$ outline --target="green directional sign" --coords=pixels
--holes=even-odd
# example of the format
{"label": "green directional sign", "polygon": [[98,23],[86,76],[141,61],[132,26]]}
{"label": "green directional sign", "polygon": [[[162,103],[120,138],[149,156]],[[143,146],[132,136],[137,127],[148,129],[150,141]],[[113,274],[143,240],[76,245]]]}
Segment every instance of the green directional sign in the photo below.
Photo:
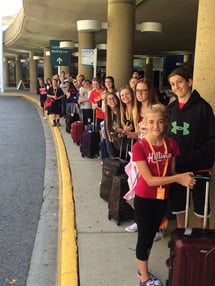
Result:
{"label": "green directional sign", "polygon": [[70,50],[68,49],[60,48],[60,40],[50,40],[50,59],[51,65],[56,66],[69,66],[70,64]]}

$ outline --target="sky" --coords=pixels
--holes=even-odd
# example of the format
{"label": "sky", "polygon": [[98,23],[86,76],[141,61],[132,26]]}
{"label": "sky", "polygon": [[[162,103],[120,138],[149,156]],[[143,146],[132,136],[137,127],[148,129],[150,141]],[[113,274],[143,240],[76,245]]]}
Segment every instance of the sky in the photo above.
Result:
{"label": "sky", "polygon": [[0,16],[6,16],[16,14],[18,12],[22,5],[22,0],[7,0],[5,1],[1,1],[0,12]]}
{"label": "sky", "polygon": [[[6,28],[2,20],[2,17],[14,15],[14,14],[18,13],[18,12],[22,6],[22,0],[8,0],[4,1],[1,1],[0,12],[0,31],[2,26],[2,29]],[[2,46],[3,48],[2,41],[2,31],[0,34],[0,73],[0,91],[4,91],[3,71],[3,61],[2,63],[3,55],[3,51]]]}
{"label": "sky", "polygon": [[[3,31],[11,24],[12,24],[13,20],[15,17],[15,16],[19,11],[22,6],[22,0],[8,0],[4,1],[1,1],[0,14],[0,28],[1,26]],[[2,16],[3,18],[1,22],[1,20]],[[10,17],[5,17],[8,16]],[[1,28],[0,29],[1,31]]]}

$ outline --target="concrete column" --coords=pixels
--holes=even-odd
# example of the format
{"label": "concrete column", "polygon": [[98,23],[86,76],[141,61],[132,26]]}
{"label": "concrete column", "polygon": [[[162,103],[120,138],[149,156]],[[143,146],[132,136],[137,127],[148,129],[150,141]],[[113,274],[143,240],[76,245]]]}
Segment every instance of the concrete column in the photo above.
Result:
{"label": "concrete column", "polygon": [[106,75],[110,75],[114,77],[117,89],[121,88],[123,85],[127,84],[132,72],[133,66],[133,50],[135,27],[135,0],[108,0],[108,19],[107,42],[107,62]]}
{"label": "concrete column", "polygon": [[29,67],[30,77],[30,92],[34,93],[36,91],[37,81],[37,64],[36,60],[33,59],[33,56],[36,54],[32,52],[30,52],[29,55],[29,59],[30,63]]}
{"label": "concrete column", "polygon": [[159,84],[159,91],[162,91],[163,89],[163,71],[160,71]]}
{"label": "concrete column", "polygon": [[49,48],[44,48],[44,80],[45,82],[47,78],[51,78],[53,74],[52,70],[52,66],[50,60],[50,53],[47,53],[51,51],[50,50]]}
{"label": "concrete column", "polygon": [[215,44],[215,31],[214,33],[215,20],[214,16],[215,12],[215,1],[199,0],[198,18],[197,25],[196,44],[195,51],[194,70],[193,83],[193,87],[198,90],[202,97],[204,97],[212,106],[215,112],[214,82],[215,80],[215,74],[214,70],[215,64],[214,50]]}
{"label": "concrete column", "polygon": [[83,66],[81,60],[82,62],[82,49],[85,48],[95,49],[95,36],[94,32],[89,32],[79,31],[78,34],[78,41],[79,45],[78,50],[79,55],[78,58],[78,74],[83,74],[85,77],[86,78],[91,80],[93,77],[93,67],[89,66]]}
{"label": "concrete column", "polygon": [[17,87],[20,81],[21,79],[22,81],[22,68],[20,60],[20,56],[18,54],[15,59],[16,69],[16,85]]}
{"label": "concrete column", "polygon": [[151,57],[147,57],[146,60],[146,68],[145,72],[144,77],[151,79],[152,83],[153,81],[153,58]]}
{"label": "concrete column", "polygon": [[9,70],[8,61],[8,57],[4,57],[3,64],[4,80],[4,86],[5,88],[9,87]]}
{"label": "concrete column", "polygon": [[74,77],[78,74],[78,58],[77,61],[73,57],[71,64],[71,76]]}
{"label": "concrete column", "polygon": [[60,73],[63,71],[65,71],[65,77],[69,78],[70,74],[70,66],[60,66]]}
{"label": "concrete column", "polygon": [[[215,105],[214,88],[215,74],[214,70],[215,62],[214,52],[215,42],[215,31],[214,33],[215,20],[214,16],[215,12],[215,2],[206,0],[199,0],[198,17],[197,26],[196,41],[195,52],[194,65],[193,82],[193,86],[200,94],[204,99],[210,103],[215,113]],[[215,208],[215,197],[214,192],[211,192],[211,209],[214,210]],[[214,229],[215,223],[215,216],[211,216],[210,221],[210,227]],[[212,175],[211,189],[213,190],[215,187],[214,178],[215,180],[215,172],[213,172]]]}
{"label": "concrete column", "polygon": [[193,67],[193,58],[192,54],[185,54],[183,60],[184,65],[188,66],[188,67],[191,71]]}

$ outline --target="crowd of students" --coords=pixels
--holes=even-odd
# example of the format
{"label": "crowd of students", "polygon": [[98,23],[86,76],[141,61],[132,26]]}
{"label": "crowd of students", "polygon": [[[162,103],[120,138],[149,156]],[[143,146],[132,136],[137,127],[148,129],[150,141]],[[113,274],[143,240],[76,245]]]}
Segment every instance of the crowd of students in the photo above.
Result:
{"label": "crowd of students", "polygon": [[[105,77],[103,84],[97,77],[91,81],[79,75],[67,85],[68,80],[63,74],[59,78],[53,77],[49,87],[43,81],[39,81],[38,92],[40,98],[43,117],[45,118],[44,103],[46,97],[54,99],[55,103],[53,107],[49,112],[53,117],[53,126],[60,126],[60,115],[62,111],[62,103],[65,98],[67,107],[70,102],[78,106],[81,120],[86,124],[93,122],[95,113],[96,130],[100,131],[102,146],[105,146],[106,153],[102,152],[101,156],[103,160],[107,157],[119,157],[128,159],[127,151],[132,149],[132,158],[135,163],[140,174],[135,189],[134,207],[135,211],[135,223],[127,227],[126,230],[132,232],[138,231],[136,254],[138,273],[140,280],[140,286],[146,286],[161,285],[160,280],[148,271],[148,260],[156,233],[165,214],[168,200],[171,196],[173,213],[177,216],[177,227],[184,227],[185,204],[187,187],[192,189],[194,208],[198,227],[202,227],[204,210],[204,201],[205,181],[195,179],[194,175],[210,176],[214,162],[215,140],[215,127],[214,114],[211,107],[199,94],[196,90],[192,91],[192,75],[186,67],[178,67],[167,77],[172,90],[176,96],[175,100],[166,106],[161,103],[158,93],[150,80],[142,77],[137,73],[133,73],[128,83],[119,90],[115,88],[114,78],[110,76]],[[72,113],[71,107],[66,109],[65,113]],[[210,215],[210,203],[209,201],[208,218]],[[44,91],[47,86],[46,96]]]}

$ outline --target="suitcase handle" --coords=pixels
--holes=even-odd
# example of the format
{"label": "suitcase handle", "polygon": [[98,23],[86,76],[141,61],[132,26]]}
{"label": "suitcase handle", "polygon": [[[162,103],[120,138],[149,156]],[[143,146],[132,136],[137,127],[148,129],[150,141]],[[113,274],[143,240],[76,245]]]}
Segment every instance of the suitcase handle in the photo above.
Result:
{"label": "suitcase handle", "polygon": [[198,179],[202,179],[210,182],[211,178],[212,177],[199,175],[194,175],[193,178]]}
{"label": "suitcase handle", "polygon": [[[208,210],[209,192],[209,185],[211,178],[208,176],[196,175],[192,176],[196,179],[199,179],[206,180],[205,198],[204,211],[203,225],[203,229],[206,229],[207,225],[207,218]],[[190,192],[190,188],[187,188],[186,201],[185,218],[185,230],[188,226],[188,222],[189,204]]]}

